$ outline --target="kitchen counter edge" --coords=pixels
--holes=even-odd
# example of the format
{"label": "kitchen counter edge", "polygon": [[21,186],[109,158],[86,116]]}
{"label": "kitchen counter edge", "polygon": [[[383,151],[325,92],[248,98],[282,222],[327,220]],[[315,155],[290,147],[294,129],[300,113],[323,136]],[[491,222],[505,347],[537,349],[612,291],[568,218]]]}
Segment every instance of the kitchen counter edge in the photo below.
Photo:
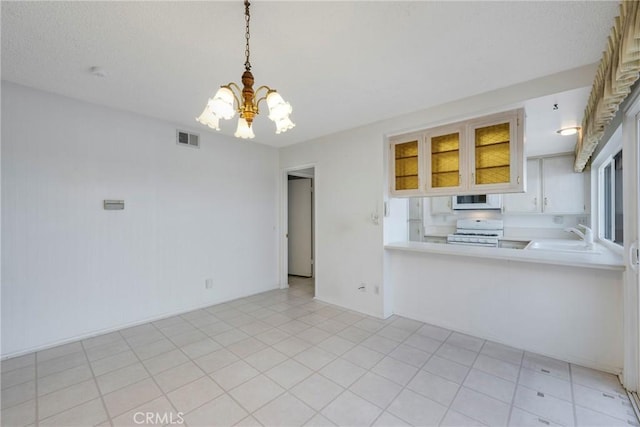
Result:
{"label": "kitchen counter edge", "polygon": [[408,242],[392,242],[383,247],[387,250],[437,254],[507,260],[574,267],[624,271],[625,268],[622,257],[607,249],[600,254],[585,254],[563,253],[551,251],[536,251],[520,249],[500,248],[444,244],[442,243]]}

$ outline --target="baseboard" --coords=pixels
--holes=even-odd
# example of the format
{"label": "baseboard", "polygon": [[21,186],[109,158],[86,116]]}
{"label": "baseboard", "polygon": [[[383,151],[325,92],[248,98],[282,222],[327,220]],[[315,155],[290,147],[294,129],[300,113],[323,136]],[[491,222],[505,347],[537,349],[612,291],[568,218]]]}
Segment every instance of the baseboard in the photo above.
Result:
{"label": "baseboard", "polygon": [[375,317],[380,319],[384,319],[380,315],[367,312],[351,308],[336,302],[332,301],[328,299],[315,296],[314,299],[315,300],[329,304],[337,306],[341,308],[362,314],[369,316]]}
{"label": "baseboard", "polygon": [[17,357],[35,352],[45,350],[62,345],[81,340],[87,339],[128,328],[137,326],[148,323],[183,314],[193,311],[210,307],[239,299],[248,297],[275,290],[281,289],[278,284],[276,287],[269,289],[223,300],[218,301],[214,303],[208,303],[204,305],[197,305],[170,312],[166,312],[161,314],[103,329],[91,331],[86,333],[36,346],[6,354],[0,355],[0,360],[5,360],[11,358]]}

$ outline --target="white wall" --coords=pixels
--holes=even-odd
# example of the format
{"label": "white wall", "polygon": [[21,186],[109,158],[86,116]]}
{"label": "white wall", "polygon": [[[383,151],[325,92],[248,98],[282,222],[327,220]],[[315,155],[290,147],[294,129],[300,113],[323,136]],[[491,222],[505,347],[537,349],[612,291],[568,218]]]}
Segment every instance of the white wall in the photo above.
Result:
{"label": "white wall", "polygon": [[[580,68],[442,105],[422,111],[368,125],[281,149],[280,154],[280,169],[310,164],[316,166],[316,284],[316,296],[323,300],[376,316],[390,315],[389,301],[384,294],[391,292],[383,278],[383,241],[397,240],[400,230],[406,230],[406,212],[401,213],[397,203],[392,203],[391,215],[377,226],[370,219],[371,213],[378,212],[382,219],[383,203],[388,197],[386,181],[387,167],[385,141],[386,136],[518,107],[526,100],[542,96],[591,85],[595,69],[594,65]],[[362,282],[368,285],[368,293],[357,292],[357,288]],[[381,286],[381,292],[378,296],[373,292],[374,286]],[[346,92],[345,96],[358,96]],[[390,230],[383,232],[382,225]]]}
{"label": "white wall", "polygon": [[619,374],[623,366],[623,330],[622,271],[605,270],[435,254],[389,251],[388,259],[389,270],[387,274],[394,288],[394,310],[397,314],[570,362]]}
{"label": "white wall", "polygon": [[[201,149],[179,147],[175,141],[175,125],[126,112],[114,110],[3,82],[2,91],[2,351],[4,357],[134,323],[278,287],[277,254],[277,149],[209,133],[194,125],[195,132],[201,135]],[[102,199],[125,199],[125,211],[104,211]],[[215,288],[205,291],[205,278],[213,278]]]}

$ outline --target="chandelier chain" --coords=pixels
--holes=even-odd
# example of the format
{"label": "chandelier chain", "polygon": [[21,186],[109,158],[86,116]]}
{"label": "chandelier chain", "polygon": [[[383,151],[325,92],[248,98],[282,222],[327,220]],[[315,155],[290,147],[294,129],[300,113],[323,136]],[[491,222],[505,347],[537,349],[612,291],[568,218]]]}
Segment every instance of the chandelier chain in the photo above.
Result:
{"label": "chandelier chain", "polygon": [[245,54],[246,60],[244,65],[246,71],[251,71],[250,54],[250,48],[249,44],[250,34],[250,13],[249,8],[250,4],[248,0],[245,0],[244,5],[245,3],[245,14],[246,30],[245,35],[246,41]]}

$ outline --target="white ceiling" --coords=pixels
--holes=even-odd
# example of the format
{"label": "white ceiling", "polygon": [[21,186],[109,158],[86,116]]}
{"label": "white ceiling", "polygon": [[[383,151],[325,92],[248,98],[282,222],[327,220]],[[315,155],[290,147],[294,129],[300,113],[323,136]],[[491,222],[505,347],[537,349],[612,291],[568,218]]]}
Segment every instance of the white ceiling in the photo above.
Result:
{"label": "white ceiling", "polygon": [[[598,61],[618,8],[617,2],[574,1],[506,2],[327,2],[283,2],[255,1],[251,6],[251,60],[257,86],[266,84],[277,89],[294,107],[292,118],[298,126],[285,134],[275,135],[273,125],[263,114],[255,121],[256,142],[277,146],[284,146],[562,71]],[[244,10],[241,0],[230,2],[38,2],[2,1],[2,79],[92,102],[148,115],[204,132],[207,128],[193,121],[219,85],[240,80],[244,61]],[[93,77],[87,70],[92,66],[104,67],[107,78]],[[236,125],[234,120],[221,123],[222,132],[231,136]],[[584,106],[583,102],[572,114],[580,119]]]}

